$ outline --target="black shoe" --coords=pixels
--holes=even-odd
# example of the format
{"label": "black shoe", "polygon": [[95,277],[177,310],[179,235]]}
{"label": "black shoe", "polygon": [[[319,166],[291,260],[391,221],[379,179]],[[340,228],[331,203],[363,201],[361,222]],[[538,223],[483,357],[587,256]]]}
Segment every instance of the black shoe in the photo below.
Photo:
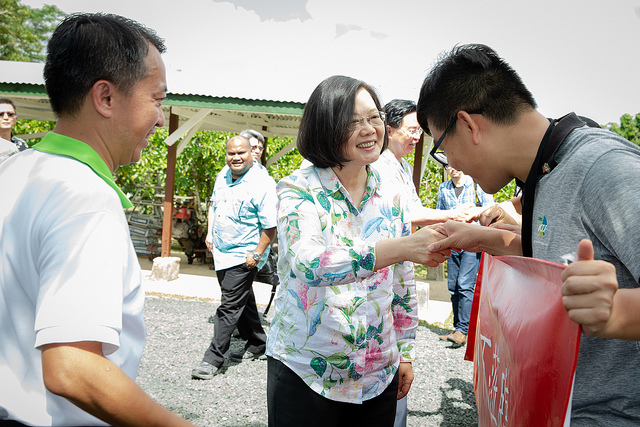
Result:
{"label": "black shoe", "polygon": [[244,360],[266,360],[265,350],[259,353],[254,353],[245,349],[239,352],[230,352],[230,359],[235,362],[241,362]]}
{"label": "black shoe", "polygon": [[211,379],[220,372],[220,368],[213,365],[207,362],[202,361],[199,367],[193,369],[191,373],[192,378],[196,379],[209,380]]}

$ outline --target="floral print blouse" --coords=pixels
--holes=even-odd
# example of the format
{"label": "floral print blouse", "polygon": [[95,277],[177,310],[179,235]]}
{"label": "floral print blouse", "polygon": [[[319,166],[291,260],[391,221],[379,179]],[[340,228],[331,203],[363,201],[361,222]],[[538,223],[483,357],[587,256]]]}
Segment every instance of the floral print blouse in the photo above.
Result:
{"label": "floral print blouse", "polygon": [[410,220],[406,210],[406,198],[399,189],[382,185],[378,173],[370,167],[366,191],[360,206],[354,207],[347,192],[331,168],[320,169],[305,160],[301,168],[278,183],[279,285],[275,302],[275,312],[267,341],[267,354],[281,361],[296,373],[316,392],[332,400],[359,403],[381,394],[393,379],[400,361],[412,361],[414,357],[414,342],[418,320],[413,263],[408,262],[392,265],[375,271],[375,241],[408,235],[410,231]]}

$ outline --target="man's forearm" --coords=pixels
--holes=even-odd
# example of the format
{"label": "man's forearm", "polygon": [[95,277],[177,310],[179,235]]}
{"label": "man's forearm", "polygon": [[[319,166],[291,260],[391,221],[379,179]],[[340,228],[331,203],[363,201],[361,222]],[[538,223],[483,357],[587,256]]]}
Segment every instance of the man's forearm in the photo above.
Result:
{"label": "man's forearm", "polygon": [[256,247],[255,252],[260,253],[258,254],[263,254],[267,247],[272,241],[276,234],[276,228],[274,227],[272,228],[266,229],[262,231],[259,243]]}
{"label": "man's forearm", "polygon": [[190,426],[191,424],[164,408],[147,396],[141,388],[118,367],[102,355],[102,342],[80,342],[76,343],[54,344],[42,346],[43,379],[46,387],[51,392],[67,399],[88,413],[112,425],[127,426]]}

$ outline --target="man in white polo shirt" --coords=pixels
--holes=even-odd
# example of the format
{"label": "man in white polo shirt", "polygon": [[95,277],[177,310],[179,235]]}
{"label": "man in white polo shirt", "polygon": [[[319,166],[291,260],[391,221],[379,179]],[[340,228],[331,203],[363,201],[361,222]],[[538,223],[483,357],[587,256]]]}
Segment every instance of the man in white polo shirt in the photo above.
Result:
{"label": "man in white polo shirt", "polygon": [[44,76],[52,107],[59,119],[53,132],[48,133],[33,149],[13,156],[0,165],[0,358],[0,424],[22,425],[191,425],[149,398],[134,382],[144,345],[145,331],[142,317],[144,293],[141,287],[141,271],[131,242],[123,208],[132,205],[114,182],[111,174],[120,166],[138,161],[149,136],[165,122],[161,106],[166,93],[165,68],[160,55],[165,49],[163,41],[154,32],[135,22],[119,16],[99,14],[80,14],[67,17],[53,34],[49,44]]}

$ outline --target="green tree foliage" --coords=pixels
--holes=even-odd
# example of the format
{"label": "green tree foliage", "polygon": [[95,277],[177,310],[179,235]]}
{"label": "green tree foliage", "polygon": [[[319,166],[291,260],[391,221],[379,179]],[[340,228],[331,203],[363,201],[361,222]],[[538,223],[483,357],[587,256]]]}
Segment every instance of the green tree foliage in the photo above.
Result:
{"label": "green tree foliage", "polygon": [[620,119],[620,124],[615,123],[611,122],[606,125],[605,128],[610,130],[627,139],[637,145],[640,145],[640,113],[639,113],[632,117],[632,116],[628,114],[624,114]]}
{"label": "green tree foliage", "polygon": [[[55,127],[55,122],[51,121],[41,121],[21,119],[18,119],[12,131],[13,135],[18,135],[33,134],[50,131]],[[26,140],[27,143],[30,147],[35,144],[41,140],[41,138],[35,138]],[[18,111],[18,118],[21,112]]]}
{"label": "green tree foliage", "polygon": [[0,0],[0,60],[6,60],[32,62],[42,62],[45,58],[44,52],[46,43],[54,28],[65,14],[54,5],[45,5],[40,9],[22,5],[19,0]]}
{"label": "green tree foliage", "polygon": [[[225,164],[225,143],[233,134],[206,132],[196,132],[192,140],[179,155],[176,162],[175,179],[175,195],[182,196],[197,196],[201,202],[205,202],[210,197],[216,176]],[[167,151],[167,147],[164,141],[168,135],[167,129],[160,129],[149,139],[149,145],[143,152],[140,162],[119,168],[115,173],[116,181],[126,194],[135,194],[138,185],[165,186]]]}

